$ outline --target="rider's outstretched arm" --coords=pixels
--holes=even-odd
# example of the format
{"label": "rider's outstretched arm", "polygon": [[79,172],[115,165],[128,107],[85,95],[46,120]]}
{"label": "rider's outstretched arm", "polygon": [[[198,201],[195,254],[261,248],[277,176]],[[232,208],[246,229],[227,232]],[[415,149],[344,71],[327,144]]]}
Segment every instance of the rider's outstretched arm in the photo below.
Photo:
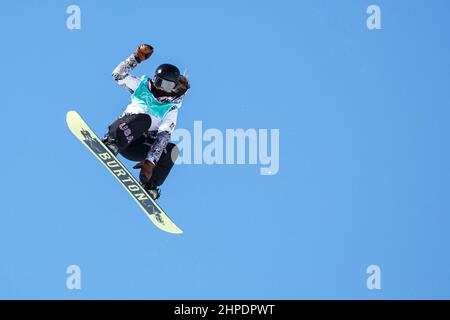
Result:
{"label": "rider's outstretched arm", "polygon": [[151,56],[153,52],[153,48],[149,45],[144,44],[139,46],[136,51],[125,60],[119,63],[119,65],[113,70],[112,75],[114,79],[118,84],[126,89],[131,93],[134,93],[141,81],[141,79],[129,73],[141,62],[147,59]]}

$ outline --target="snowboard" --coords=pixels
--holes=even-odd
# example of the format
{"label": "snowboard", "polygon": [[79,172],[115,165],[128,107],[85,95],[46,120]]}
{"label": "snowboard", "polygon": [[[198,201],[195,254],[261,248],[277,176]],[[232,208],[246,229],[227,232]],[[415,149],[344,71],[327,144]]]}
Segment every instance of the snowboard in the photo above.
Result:
{"label": "snowboard", "polygon": [[136,179],[109,149],[105,146],[101,140],[91,129],[76,111],[69,111],[66,116],[66,121],[68,126],[71,131],[95,156],[122,185],[143,210],[153,223],[160,229],[166,232],[180,235],[183,231],[178,227],[171,220],[158,204],[153,200],[142,186]]}

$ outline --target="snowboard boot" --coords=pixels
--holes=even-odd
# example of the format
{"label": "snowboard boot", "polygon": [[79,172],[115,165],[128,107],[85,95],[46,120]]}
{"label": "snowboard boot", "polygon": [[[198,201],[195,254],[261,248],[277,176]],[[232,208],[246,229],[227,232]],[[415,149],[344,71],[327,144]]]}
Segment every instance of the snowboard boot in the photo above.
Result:
{"label": "snowboard boot", "polygon": [[151,183],[146,183],[148,184],[143,184],[144,189],[146,190],[148,194],[152,197],[153,200],[157,200],[160,197],[161,193],[160,188],[159,188],[155,186]]}
{"label": "snowboard boot", "polygon": [[114,138],[111,137],[109,133],[107,133],[102,140],[102,141],[116,157],[119,151],[119,148],[116,143],[114,139]]}

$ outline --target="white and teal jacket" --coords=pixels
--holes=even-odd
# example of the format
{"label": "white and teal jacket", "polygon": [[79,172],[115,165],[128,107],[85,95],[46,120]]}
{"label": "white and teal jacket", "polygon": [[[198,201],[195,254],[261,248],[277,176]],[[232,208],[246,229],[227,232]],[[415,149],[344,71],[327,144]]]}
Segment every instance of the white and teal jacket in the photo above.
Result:
{"label": "white and teal jacket", "polygon": [[170,140],[171,135],[176,126],[178,111],[182,104],[182,100],[184,96],[175,98],[173,97],[164,97],[157,99],[150,90],[151,83],[147,76],[137,77],[129,74],[138,64],[133,53],[132,55],[118,65],[113,71],[112,75],[115,81],[131,93],[131,102],[126,108],[122,116],[129,114],[138,114],[142,113],[150,115],[152,122],[149,131],[156,132],[156,140],[150,151],[148,159],[156,163],[167,144]]}

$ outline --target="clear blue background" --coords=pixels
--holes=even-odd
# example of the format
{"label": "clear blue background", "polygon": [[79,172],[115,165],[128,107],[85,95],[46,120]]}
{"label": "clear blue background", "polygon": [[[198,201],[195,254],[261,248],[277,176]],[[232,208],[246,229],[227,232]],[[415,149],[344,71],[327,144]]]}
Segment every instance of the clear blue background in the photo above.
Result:
{"label": "clear blue background", "polygon": [[[68,1],[2,1],[0,17],[1,47],[1,160],[2,170],[0,222],[0,298],[136,298],[141,299],[202,298],[374,298],[450,298],[450,155],[449,151],[450,89],[449,1],[375,1],[382,9],[382,31],[369,31],[366,26],[366,8],[374,1],[286,1],[75,1],[82,9],[82,30],[67,30],[66,23]],[[280,172],[274,176],[261,176],[257,165],[177,165],[164,186],[161,204],[185,233],[179,237],[158,231],[118,183],[66,128],[65,113],[76,108],[99,134],[124,110],[130,96],[111,79],[111,70],[143,41],[155,46],[155,55],[134,73],[151,75],[158,63],[172,62],[187,70],[193,84],[180,113],[178,128],[192,129],[194,120],[202,120],[204,128],[280,128]],[[371,291],[366,288],[366,268],[373,263],[382,269],[382,291]],[[66,290],[66,268],[73,263],[82,269],[82,291]]]}

